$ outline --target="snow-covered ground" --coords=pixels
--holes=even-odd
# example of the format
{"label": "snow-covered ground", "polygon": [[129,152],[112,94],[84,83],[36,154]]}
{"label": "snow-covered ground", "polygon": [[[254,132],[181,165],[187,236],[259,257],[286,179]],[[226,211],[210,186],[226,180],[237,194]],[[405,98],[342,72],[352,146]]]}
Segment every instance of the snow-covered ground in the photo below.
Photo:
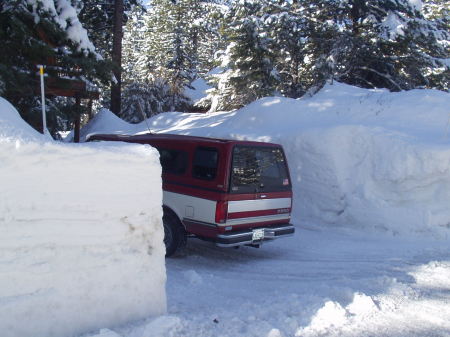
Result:
{"label": "snow-covered ground", "polygon": [[120,337],[175,337],[179,336],[230,337],[238,336],[259,337],[300,336],[304,337],[335,336],[444,337],[450,334],[450,266],[449,241],[424,240],[378,235],[367,235],[363,233],[315,226],[304,226],[297,223],[297,232],[295,237],[272,243],[257,249],[247,247],[239,249],[219,249],[201,241],[190,241],[184,257],[167,260],[168,281],[167,285],[168,315],[131,324],[115,331]]}
{"label": "snow-covered ground", "polygon": [[[293,222],[297,228],[296,236],[265,245],[261,248],[221,249],[200,241],[191,240],[183,257],[167,260],[168,315],[133,323],[118,329],[101,331],[101,337],[206,336],[310,337],[329,336],[450,336],[450,141],[447,134],[450,100],[449,93],[426,90],[392,93],[382,90],[366,90],[336,83],[327,86],[314,97],[297,100],[276,97],[259,100],[238,111],[209,114],[164,113],[147,121],[152,131],[220,137],[271,141],[283,144],[288,156],[295,193]],[[82,132],[84,136],[93,133],[133,133],[146,132],[147,124],[128,125],[104,109]]]}

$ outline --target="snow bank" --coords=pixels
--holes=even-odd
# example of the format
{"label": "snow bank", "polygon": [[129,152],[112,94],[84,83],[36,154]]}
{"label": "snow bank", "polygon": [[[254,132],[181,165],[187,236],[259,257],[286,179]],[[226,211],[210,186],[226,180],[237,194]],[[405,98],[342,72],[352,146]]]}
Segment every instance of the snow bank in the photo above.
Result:
{"label": "snow bank", "polygon": [[29,125],[22,119],[16,110],[8,101],[1,97],[0,98],[0,142],[20,140],[23,142],[38,141],[42,141],[45,139],[43,135],[38,133]]}
{"label": "snow bank", "polygon": [[[377,89],[371,90],[354,87],[335,82],[326,86],[316,95],[296,100],[287,98],[273,97],[261,99],[237,111],[208,114],[165,113],[154,117],[149,120],[152,131],[277,142],[283,145],[287,154],[294,186],[294,218],[299,217],[304,223],[326,224],[365,229],[376,228],[396,233],[427,233],[448,235],[450,224],[450,149],[446,130],[449,119],[450,94],[432,90],[416,90],[394,93]],[[128,125],[128,133],[146,132],[145,123],[135,126]],[[97,125],[103,125],[102,132],[118,132],[117,128],[97,120]],[[120,132],[127,132],[122,124]]]}
{"label": "snow bank", "polygon": [[442,232],[450,226],[450,213],[447,206],[450,201],[450,148],[431,144],[416,143],[405,135],[380,128],[361,126],[337,126],[332,128],[307,132],[300,137],[295,137],[291,143],[286,143],[289,159],[298,173],[294,177],[297,181],[295,193],[298,197],[297,210],[305,218],[312,220],[319,219],[323,222],[345,226],[362,227],[372,227],[389,230],[395,233],[406,232]]}
{"label": "snow bank", "polygon": [[166,311],[164,254],[161,206],[162,197],[159,160],[157,152],[148,146],[125,144],[101,144],[69,145],[46,142],[20,118],[15,110],[2,99],[0,105],[0,216],[0,329],[3,337],[32,336],[71,336],[107,326],[112,327],[129,321],[163,313]]}

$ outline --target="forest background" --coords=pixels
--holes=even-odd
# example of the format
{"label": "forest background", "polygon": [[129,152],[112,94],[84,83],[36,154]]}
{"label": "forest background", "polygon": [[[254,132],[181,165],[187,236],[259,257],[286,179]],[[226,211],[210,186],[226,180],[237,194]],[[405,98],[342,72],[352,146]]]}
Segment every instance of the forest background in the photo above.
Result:
{"label": "forest background", "polygon": [[[261,97],[280,96],[295,98],[314,94],[328,81],[337,81],[365,88],[386,88],[392,91],[428,88],[450,91],[450,2],[446,0],[236,0],[151,0],[144,3],[139,0],[1,0],[0,5],[0,39],[2,46],[0,57],[0,94],[16,106],[24,119],[38,130],[42,130],[40,93],[36,90],[39,80],[36,64],[46,64],[49,59],[58,60],[45,68],[48,76],[61,76],[82,81],[99,93],[100,99],[94,103],[94,111],[101,106],[109,108],[121,118],[132,123],[165,111],[215,111],[239,108]],[[78,115],[90,118],[92,106],[86,100],[78,107],[75,97],[47,96],[48,128],[56,138],[59,131],[72,130]],[[206,80],[211,87],[206,98],[192,102],[184,92],[199,78]]]}

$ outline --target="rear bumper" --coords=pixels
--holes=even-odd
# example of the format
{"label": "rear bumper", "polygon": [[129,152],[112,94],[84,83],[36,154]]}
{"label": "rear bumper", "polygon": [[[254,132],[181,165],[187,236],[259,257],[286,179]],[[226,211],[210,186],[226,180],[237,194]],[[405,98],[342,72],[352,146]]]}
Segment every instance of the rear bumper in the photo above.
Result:
{"label": "rear bumper", "polygon": [[265,227],[234,232],[223,234],[218,234],[215,241],[217,246],[222,247],[231,247],[245,245],[258,245],[264,242],[270,241],[279,238],[284,237],[293,236],[295,232],[295,227],[291,224],[282,224],[272,227]]}

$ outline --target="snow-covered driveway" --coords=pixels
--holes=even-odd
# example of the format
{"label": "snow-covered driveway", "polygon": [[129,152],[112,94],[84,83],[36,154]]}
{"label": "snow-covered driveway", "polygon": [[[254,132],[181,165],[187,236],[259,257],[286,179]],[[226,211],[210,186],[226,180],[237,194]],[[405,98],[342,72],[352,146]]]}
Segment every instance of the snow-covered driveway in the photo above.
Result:
{"label": "snow-covered driveway", "polygon": [[167,274],[168,314],[145,323],[128,331],[131,336],[307,336],[450,336],[450,254],[447,240],[407,238],[372,233],[368,234],[311,226],[298,226],[296,236],[268,244],[259,249],[247,247],[238,249],[221,249],[197,240],[190,240],[185,256],[167,260]]}
{"label": "snow-covered driveway", "polygon": [[[357,88],[335,82],[327,85],[315,95],[295,100],[281,97],[265,97],[237,111],[206,114],[163,113],[139,124],[130,125],[107,111],[100,112],[82,131],[83,138],[92,133],[123,133],[134,134],[146,132],[148,125],[154,133],[170,133],[233,139],[268,141],[282,144],[287,154],[294,191],[294,222],[297,226],[296,237],[268,244],[260,249],[245,247],[238,250],[216,248],[205,242],[191,240],[184,257],[166,260],[167,277],[168,314],[119,328],[120,337],[239,336],[248,337],[329,336],[450,337],[450,150],[447,131],[450,94],[431,90],[416,90],[391,93],[385,90]],[[100,337],[118,337],[114,331],[104,331]],[[316,226],[328,222],[332,227]],[[374,233],[373,227],[385,232]]]}

